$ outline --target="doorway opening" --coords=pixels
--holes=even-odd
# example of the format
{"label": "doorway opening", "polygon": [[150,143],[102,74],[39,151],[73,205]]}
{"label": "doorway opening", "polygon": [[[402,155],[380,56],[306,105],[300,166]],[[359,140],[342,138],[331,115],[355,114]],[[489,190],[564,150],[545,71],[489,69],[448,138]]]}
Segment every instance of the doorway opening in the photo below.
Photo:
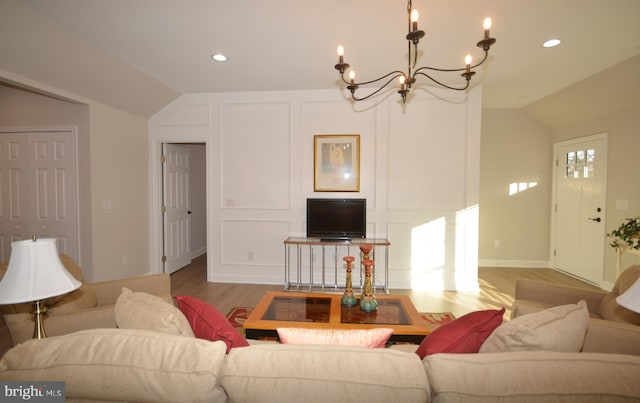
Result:
{"label": "doorway opening", "polygon": [[161,152],[159,172],[160,184],[158,195],[160,202],[160,222],[162,257],[162,271],[170,274],[191,263],[194,258],[207,254],[207,172],[206,143],[161,143]]}

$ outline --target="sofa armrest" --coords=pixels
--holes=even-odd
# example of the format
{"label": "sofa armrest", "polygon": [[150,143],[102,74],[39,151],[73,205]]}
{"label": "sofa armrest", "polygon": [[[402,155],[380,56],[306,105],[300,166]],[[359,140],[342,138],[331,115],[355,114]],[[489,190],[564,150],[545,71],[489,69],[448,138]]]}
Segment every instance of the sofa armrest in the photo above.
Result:
{"label": "sofa armrest", "polygon": [[[45,331],[48,337],[56,336],[71,333],[82,330],[98,328],[116,328],[114,305],[108,305],[71,312],[48,315],[44,316],[44,325]],[[4,315],[5,321],[11,335],[14,346],[33,337],[34,327],[33,315],[21,313]]]}
{"label": "sofa armrest", "polygon": [[159,274],[135,277],[94,283],[90,284],[96,294],[97,306],[108,305],[114,305],[121,292],[122,287],[126,287],[136,292],[143,292],[170,299],[171,295],[171,286],[169,273]]}
{"label": "sofa armrest", "polygon": [[582,352],[608,353],[613,354],[624,354],[640,356],[640,327],[633,324],[591,318],[588,323],[585,339]]}
{"label": "sofa armrest", "polygon": [[548,304],[552,306],[574,304],[582,300],[586,302],[590,313],[598,313],[600,305],[607,292],[603,291],[561,285],[539,281],[524,279],[520,279],[516,281],[514,299],[517,300],[528,300]]}

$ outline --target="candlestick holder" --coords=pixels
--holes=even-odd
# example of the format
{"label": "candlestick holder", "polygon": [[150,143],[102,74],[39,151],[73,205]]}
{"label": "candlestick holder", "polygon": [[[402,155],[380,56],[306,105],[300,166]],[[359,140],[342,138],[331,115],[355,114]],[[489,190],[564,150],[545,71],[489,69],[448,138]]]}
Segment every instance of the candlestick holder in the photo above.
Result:
{"label": "candlestick holder", "polygon": [[374,264],[373,260],[368,259],[361,262],[365,267],[365,279],[364,286],[360,302],[360,306],[363,311],[368,312],[376,311],[378,303],[373,293],[372,278],[372,271]]}
{"label": "candlestick holder", "polygon": [[342,258],[346,263],[346,285],[344,293],[341,299],[342,304],[346,306],[353,306],[357,304],[357,298],[353,292],[352,285],[352,262],[356,259],[351,256],[346,256]]}

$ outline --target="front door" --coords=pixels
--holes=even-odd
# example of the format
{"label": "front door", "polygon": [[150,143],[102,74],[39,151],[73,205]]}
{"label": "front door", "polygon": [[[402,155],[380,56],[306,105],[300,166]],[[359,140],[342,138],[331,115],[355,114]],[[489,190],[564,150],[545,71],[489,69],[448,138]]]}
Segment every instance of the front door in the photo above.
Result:
{"label": "front door", "polygon": [[605,217],[606,213],[605,196],[606,190],[607,134],[601,134],[554,144],[554,150],[556,191],[555,196],[555,268],[576,276],[596,284],[601,284],[604,279],[604,255],[606,243]]}
{"label": "front door", "polygon": [[189,208],[190,204],[189,195],[190,171],[190,153],[187,147],[174,144],[163,144],[163,223],[164,245],[164,272],[172,273],[190,263],[190,237]]}

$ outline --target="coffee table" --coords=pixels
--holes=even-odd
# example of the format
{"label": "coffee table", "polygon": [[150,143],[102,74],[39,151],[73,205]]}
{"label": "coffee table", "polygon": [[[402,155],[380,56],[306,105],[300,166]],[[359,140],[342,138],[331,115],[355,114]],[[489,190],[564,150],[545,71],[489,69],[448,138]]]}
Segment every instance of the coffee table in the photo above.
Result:
{"label": "coffee table", "polygon": [[281,292],[267,292],[249,316],[244,325],[247,338],[256,339],[262,337],[277,337],[277,327],[288,327],[322,329],[367,329],[384,327],[394,329],[389,342],[407,342],[420,343],[430,332],[420,315],[407,296],[401,295],[375,295],[378,302],[378,310],[374,312],[363,312],[358,305],[351,307],[346,307],[341,304],[341,294]]}

